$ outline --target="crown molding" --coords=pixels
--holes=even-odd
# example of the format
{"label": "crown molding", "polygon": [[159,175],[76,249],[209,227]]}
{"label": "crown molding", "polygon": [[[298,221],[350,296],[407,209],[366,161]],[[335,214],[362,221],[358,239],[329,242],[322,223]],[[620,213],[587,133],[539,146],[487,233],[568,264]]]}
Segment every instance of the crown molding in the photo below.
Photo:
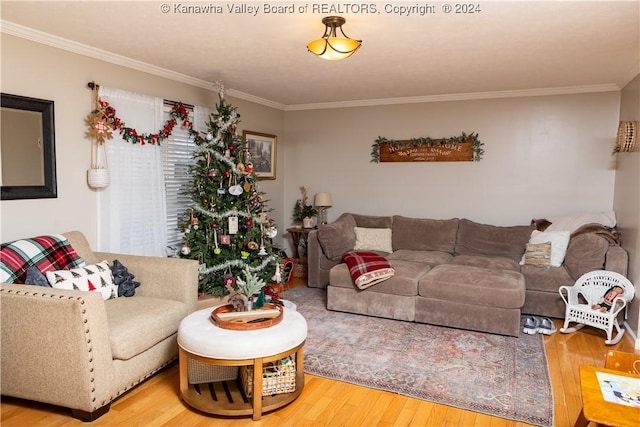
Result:
{"label": "crown molding", "polygon": [[[620,91],[620,87],[615,84],[593,85],[544,88],[518,90],[494,91],[390,98],[332,102],[287,105],[242,92],[234,89],[226,89],[225,95],[284,111],[295,111],[392,105],[489,99],[590,93]],[[209,90],[216,91],[217,84],[163,68],[57,36],[7,21],[0,19],[0,32],[78,54],[187,84]]]}
{"label": "crown molding", "polygon": [[294,111],[324,109],[346,108],[372,106],[441,102],[460,101],[505,98],[540,96],[559,95],[590,93],[620,91],[621,89],[615,84],[601,84],[599,85],[592,85],[516,90],[464,93],[420,96],[349,101],[306,104],[291,105],[285,106],[285,111]]}
{"label": "crown molding", "polygon": [[81,55],[89,57],[147,73],[172,80],[214,91],[216,90],[216,83],[207,81],[169,70],[140,61],[120,55],[57,36],[7,21],[0,19],[0,31],[7,34]]}

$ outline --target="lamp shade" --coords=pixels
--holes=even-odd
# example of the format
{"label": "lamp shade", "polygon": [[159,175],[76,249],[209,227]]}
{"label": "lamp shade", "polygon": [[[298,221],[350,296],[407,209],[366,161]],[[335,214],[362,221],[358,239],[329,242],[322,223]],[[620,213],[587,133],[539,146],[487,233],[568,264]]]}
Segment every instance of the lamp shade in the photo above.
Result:
{"label": "lamp shade", "polygon": [[332,198],[330,194],[325,192],[321,192],[323,193],[317,193],[315,196],[314,201],[314,205],[318,207],[328,207],[332,206]]}
{"label": "lamp shade", "polygon": [[619,151],[624,152],[630,152],[634,151],[636,145],[638,130],[638,121],[621,121],[618,128],[616,141],[616,145]]}
{"label": "lamp shade", "polygon": [[331,37],[327,38],[322,38],[311,41],[308,45],[308,50],[323,59],[332,60],[339,60],[347,58],[353,54],[361,45],[360,41],[348,38],[338,37]]}
{"label": "lamp shade", "polygon": [[346,21],[344,18],[337,16],[329,16],[322,19],[322,22],[325,26],[325,31],[322,37],[308,43],[307,47],[308,51],[323,59],[332,60],[339,60],[347,58],[357,51],[360,48],[362,41],[349,38],[343,31],[342,26]]}

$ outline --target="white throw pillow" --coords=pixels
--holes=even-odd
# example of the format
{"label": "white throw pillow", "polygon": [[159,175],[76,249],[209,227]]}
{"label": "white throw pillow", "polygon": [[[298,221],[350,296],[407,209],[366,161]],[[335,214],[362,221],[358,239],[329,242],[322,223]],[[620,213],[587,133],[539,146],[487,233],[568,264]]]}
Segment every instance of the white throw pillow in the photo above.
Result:
{"label": "white throw pillow", "polygon": [[563,216],[551,217],[547,218],[552,224],[544,231],[555,231],[568,230],[569,232],[573,232],[584,225],[592,223],[600,224],[606,227],[612,228],[616,226],[616,218],[614,210],[609,212],[583,213]]}
{"label": "white throw pillow", "polygon": [[[559,267],[563,264],[567,249],[571,233],[567,230],[555,231],[548,231],[542,232],[534,229],[528,244],[536,244],[550,242],[551,246],[550,265],[553,267]],[[524,266],[524,255],[520,264]]]}
{"label": "white throw pillow", "polygon": [[89,265],[74,269],[68,270],[59,270],[46,272],[46,277],[51,286],[55,288],[62,289],[100,292],[104,300],[118,297],[118,287],[114,284],[112,273],[106,260],[97,264]]}
{"label": "white throw pillow", "polygon": [[392,245],[392,230],[389,228],[372,228],[354,227],[356,238],[354,250],[357,251],[378,251],[390,253],[393,252]]}

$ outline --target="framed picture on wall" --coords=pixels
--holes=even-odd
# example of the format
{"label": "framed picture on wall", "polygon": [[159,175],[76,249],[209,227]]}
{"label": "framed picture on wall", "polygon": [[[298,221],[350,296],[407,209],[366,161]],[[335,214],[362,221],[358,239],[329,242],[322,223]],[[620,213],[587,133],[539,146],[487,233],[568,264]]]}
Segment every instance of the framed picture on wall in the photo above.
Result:
{"label": "framed picture on wall", "polygon": [[243,135],[247,142],[248,148],[250,155],[250,160],[253,165],[256,176],[260,179],[276,179],[276,152],[277,136],[263,133],[244,130]]}

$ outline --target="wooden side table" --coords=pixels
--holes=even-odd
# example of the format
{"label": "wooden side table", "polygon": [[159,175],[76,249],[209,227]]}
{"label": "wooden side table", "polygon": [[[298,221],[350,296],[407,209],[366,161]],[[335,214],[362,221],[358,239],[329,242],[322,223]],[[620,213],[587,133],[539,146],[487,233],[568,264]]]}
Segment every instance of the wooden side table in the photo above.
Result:
{"label": "wooden side table", "polygon": [[[312,228],[293,227],[286,230],[290,235],[293,247],[292,250],[293,258],[298,261],[302,262],[300,255],[298,251],[298,246],[301,240],[306,241],[308,234],[316,229]],[[306,255],[304,258],[306,259]]]}
{"label": "wooden side table", "polygon": [[596,373],[597,372],[602,372],[624,377],[636,378],[640,377],[626,372],[592,366],[580,366],[581,393],[582,397],[583,407],[575,423],[575,427],[585,427],[591,422],[609,426],[630,427],[638,427],[640,420],[640,408],[635,408],[630,406],[609,402],[604,399]]}
{"label": "wooden side table", "polygon": [[[291,239],[292,245],[292,253],[293,257],[297,264],[299,264],[304,271],[302,273],[302,277],[307,277],[307,257],[305,253],[303,257],[299,252],[297,247],[302,240],[306,245],[308,234],[316,228],[303,228],[293,227],[286,230],[289,234]],[[299,275],[294,277],[300,277]]]}

